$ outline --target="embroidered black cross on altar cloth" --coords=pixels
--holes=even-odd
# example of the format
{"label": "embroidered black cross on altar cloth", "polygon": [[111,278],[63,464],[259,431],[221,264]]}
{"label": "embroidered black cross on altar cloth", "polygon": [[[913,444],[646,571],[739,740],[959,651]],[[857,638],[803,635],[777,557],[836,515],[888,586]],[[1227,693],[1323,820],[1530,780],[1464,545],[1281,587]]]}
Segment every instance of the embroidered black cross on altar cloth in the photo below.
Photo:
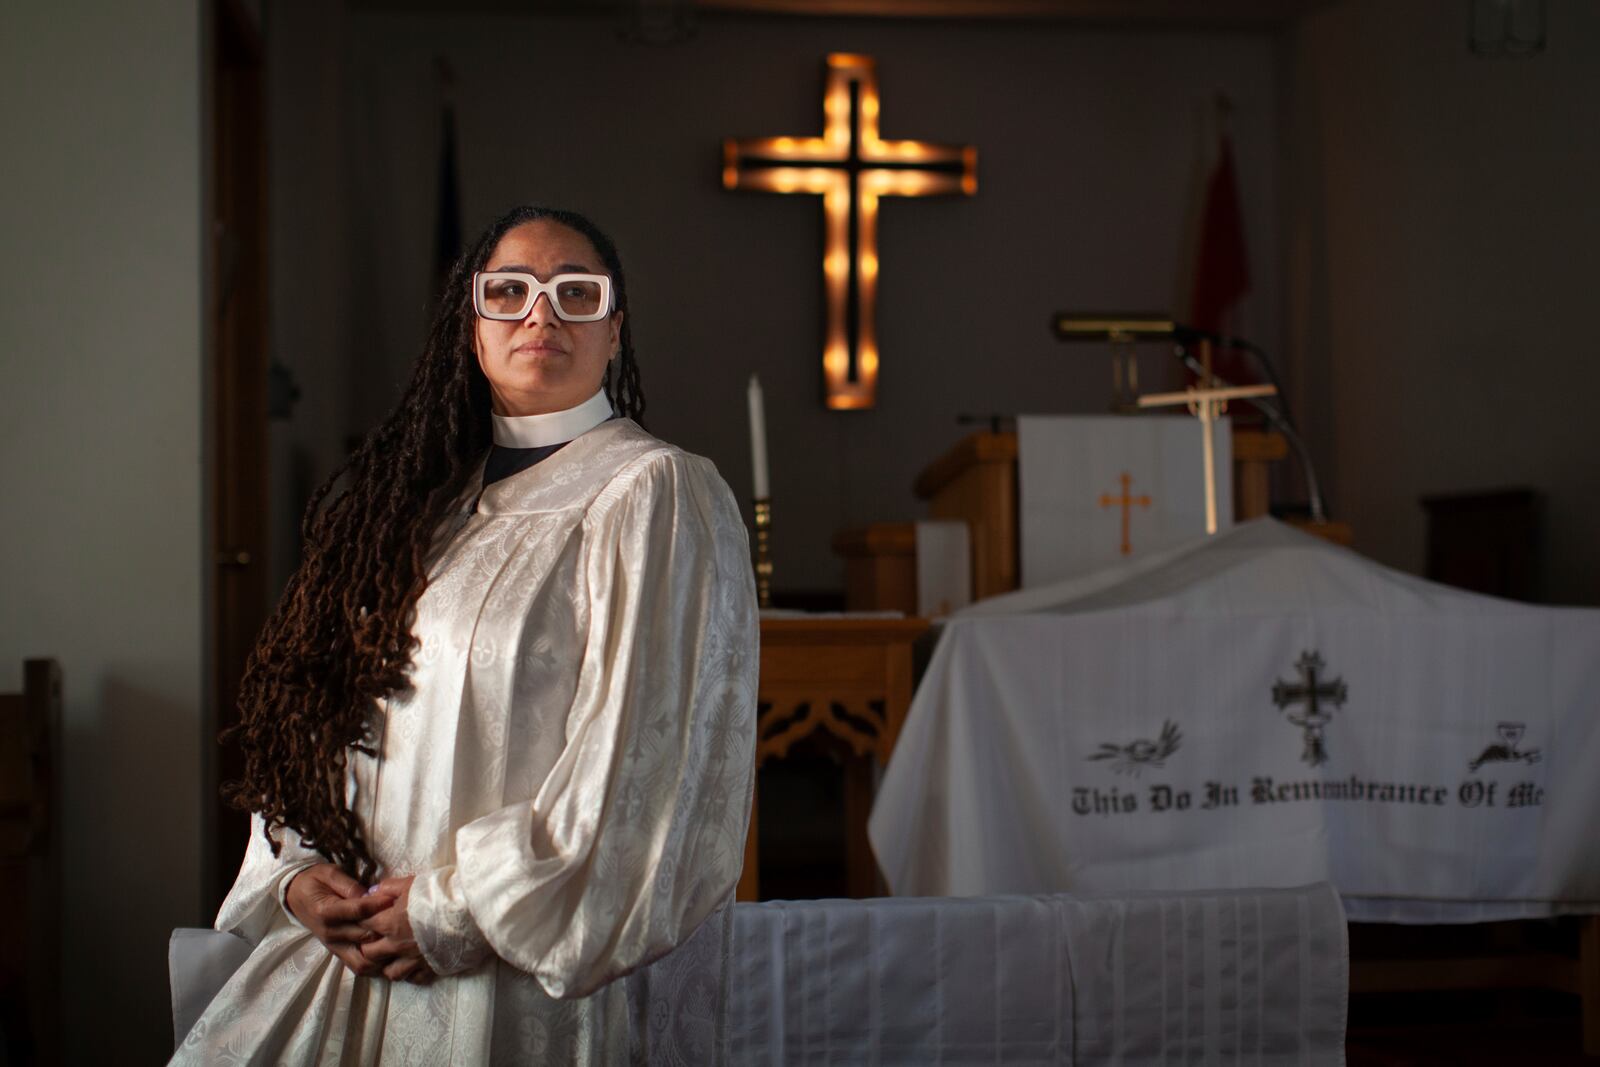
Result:
{"label": "embroidered black cross on altar cloth", "polygon": [[1323,674],[1326,664],[1319,652],[1306,650],[1294,664],[1302,678],[1298,683],[1279,680],[1273,684],[1272,701],[1281,711],[1297,704],[1306,704],[1305,710],[1295,713],[1286,711],[1286,719],[1304,730],[1305,744],[1302,760],[1315,767],[1329,761],[1322,730],[1332,721],[1332,713],[1324,709],[1324,703],[1341,709],[1348,698],[1348,685],[1341,679],[1324,679]]}
{"label": "embroidered black cross on altar cloth", "polygon": [[911,140],[885,141],[878,136],[879,101],[874,61],[868,56],[837,53],[827,56],[824,97],[825,125],[824,135],[729,139],[724,142],[723,185],[728,189],[819,195],[825,199],[824,284],[827,308],[823,364],[826,406],[837,410],[873,407],[879,358],[875,334],[875,290],[879,263],[876,245],[876,214],[879,197],[976,193],[976,148]]}

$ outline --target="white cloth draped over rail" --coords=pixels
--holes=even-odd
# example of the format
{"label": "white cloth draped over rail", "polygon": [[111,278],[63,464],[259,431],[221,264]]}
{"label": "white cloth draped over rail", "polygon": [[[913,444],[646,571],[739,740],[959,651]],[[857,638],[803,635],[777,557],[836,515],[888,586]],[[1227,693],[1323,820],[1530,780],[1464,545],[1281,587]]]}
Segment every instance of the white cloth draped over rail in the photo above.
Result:
{"label": "white cloth draped over rail", "polygon": [[[757,659],[754,587],[744,529],[733,497],[708,461],[663,444],[625,418],[598,425],[545,462],[487,487],[476,504],[464,500],[455,535],[441,540],[416,612],[412,690],[385,703],[378,721],[380,759],[351,756],[357,813],[384,874],[415,874],[408,911],[422,953],[442,978],[427,986],[356,978],[284,912],[278,895],[288,876],[319,860],[290,835],[275,859],[257,831],[216,924],[256,946],[180,1045],[174,1063],[610,1063],[627,1057],[634,1004],[619,977],[671,951],[731,896],[742,859],[752,786]],[[722,991],[695,982],[714,1021]],[[720,944],[727,937],[726,911],[702,931]]]}
{"label": "white cloth draped over rail", "polygon": [[[1336,892],[1324,884],[1286,890],[1086,896],[780,902],[736,905],[720,913],[732,927],[724,957],[722,934],[707,924],[681,949],[626,979],[633,1012],[632,1062],[661,1067],[727,1062],[749,1067],[875,1063],[911,1067],[945,1064],[1163,1066],[1176,1063],[1248,1063],[1260,1067],[1342,1065],[1348,966],[1344,919]],[[174,1008],[179,1027],[196,1013],[227,967],[238,940],[214,932],[179,931],[173,941]],[[728,993],[722,1048],[715,1047],[708,989],[725,983]]]}
{"label": "white cloth draped over rail", "polygon": [[1600,853],[1592,842],[1600,807],[1600,610],[1539,607],[1470,594],[1404,575],[1267,519],[1065,583],[979,602],[948,620],[886,772],[868,830],[892,890],[910,896],[1277,886],[1327,880],[1340,890],[1352,919],[1445,923],[1600,910]]}

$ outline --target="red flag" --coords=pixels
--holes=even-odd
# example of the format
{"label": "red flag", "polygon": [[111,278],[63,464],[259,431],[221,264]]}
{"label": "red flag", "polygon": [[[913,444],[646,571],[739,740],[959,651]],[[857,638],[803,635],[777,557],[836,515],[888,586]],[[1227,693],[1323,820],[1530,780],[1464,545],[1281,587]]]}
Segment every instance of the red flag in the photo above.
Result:
{"label": "red flag", "polygon": [[[1208,181],[1200,232],[1189,324],[1201,330],[1227,336],[1237,331],[1237,307],[1250,288],[1248,259],[1231,144],[1225,133],[1221,139],[1218,156]],[[1236,382],[1257,377],[1238,354],[1219,350],[1215,355],[1214,371],[1225,379]]]}

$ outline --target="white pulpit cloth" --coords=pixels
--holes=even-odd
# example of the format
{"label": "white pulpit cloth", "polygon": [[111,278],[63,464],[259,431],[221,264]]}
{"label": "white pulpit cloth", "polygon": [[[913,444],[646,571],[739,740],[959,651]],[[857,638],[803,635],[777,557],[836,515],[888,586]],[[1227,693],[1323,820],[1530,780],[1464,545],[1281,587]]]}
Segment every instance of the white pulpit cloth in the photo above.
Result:
{"label": "white pulpit cloth", "polygon": [[[1198,419],[1184,415],[1107,416],[1021,416],[1018,421],[1021,582],[1025,589],[1044,586],[1186,542],[1206,532],[1202,425]],[[1231,422],[1226,416],[1214,424],[1218,528],[1232,524]]]}
{"label": "white pulpit cloth", "polygon": [[1600,611],[1532,606],[1466,593],[1407,576],[1269,520],[1258,520],[1202,541],[1046,589],[1024,591],[978,603],[948,620],[882,782],[868,828],[874,850],[894,892],[913,896],[1270,886],[1328,880],[1340,890],[1352,919],[1449,923],[1600,910],[1600,774]]}
{"label": "white pulpit cloth", "polygon": [[[721,966],[726,1001],[720,1061],[734,1065],[927,1064],[1115,1064],[1138,1067],[1194,1062],[1309,1066],[1342,1064],[1348,966],[1344,918],[1336,892],[1325,884],[1285,890],[1167,894],[786,902],[735,905],[730,955],[719,962],[716,937],[696,935],[674,953],[628,978],[637,1012],[636,1061],[656,1065],[710,1062],[704,1039],[715,1010],[707,996]],[[171,953],[175,1019],[182,1033],[226,975],[204,970],[208,963],[228,955],[234,936],[210,931],[176,931]]]}

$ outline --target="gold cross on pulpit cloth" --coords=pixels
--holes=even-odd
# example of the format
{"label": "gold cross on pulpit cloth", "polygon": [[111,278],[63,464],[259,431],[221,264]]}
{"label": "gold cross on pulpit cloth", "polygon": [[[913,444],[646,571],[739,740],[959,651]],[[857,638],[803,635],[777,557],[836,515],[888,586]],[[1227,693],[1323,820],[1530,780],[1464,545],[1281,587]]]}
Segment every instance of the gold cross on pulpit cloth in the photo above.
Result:
{"label": "gold cross on pulpit cloth", "polygon": [[860,409],[874,406],[879,357],[875,331],[875,295],[879,261],[876,244],[876,213],[880,197],[976,193],[976,148],[911,140],[883,140],[878,133],[879,100],[874,61],[868,56],[838,53],[827,55],[824,97],[825,125],[823,136],[787,136],[725,140],[723,180],[724,188],[823,196],[825,220],[824,281],[827,309],[823,359],[826,405],[834,409]]}
{"label": "gold cross on pulpit cloth", "polygon": [[1122,471],[1119,479],[1121,486],[1121,496],[1102,493],[1099,500],[1100,507],[1105,508],[1121,505],[1121,532],[1120,551],[1123,556],[1131,555],[1131,507],[1135,505],[1148,509],[1153,502],[1149,494],[1131,495],[1131,474]]}
{"label": "gold cross on pulpit cloth", "polygon": [[1210,383],[1217,381],[1211,372],[1211,347],[1209,341],[1201,341],[1202,387],[1194,387],[1178,392],[1145,395],[1138,398],[1138,407],[1145,408],[1184,405],[1202,421],[1203,453],[1205,485],[1206,528],[1208,535],[1217,533],[1216,479],[1214,437],[1214,423],[1225,411],[1229,400],[1276,395],[1277,389],[1271,385],[1213,387]]}

